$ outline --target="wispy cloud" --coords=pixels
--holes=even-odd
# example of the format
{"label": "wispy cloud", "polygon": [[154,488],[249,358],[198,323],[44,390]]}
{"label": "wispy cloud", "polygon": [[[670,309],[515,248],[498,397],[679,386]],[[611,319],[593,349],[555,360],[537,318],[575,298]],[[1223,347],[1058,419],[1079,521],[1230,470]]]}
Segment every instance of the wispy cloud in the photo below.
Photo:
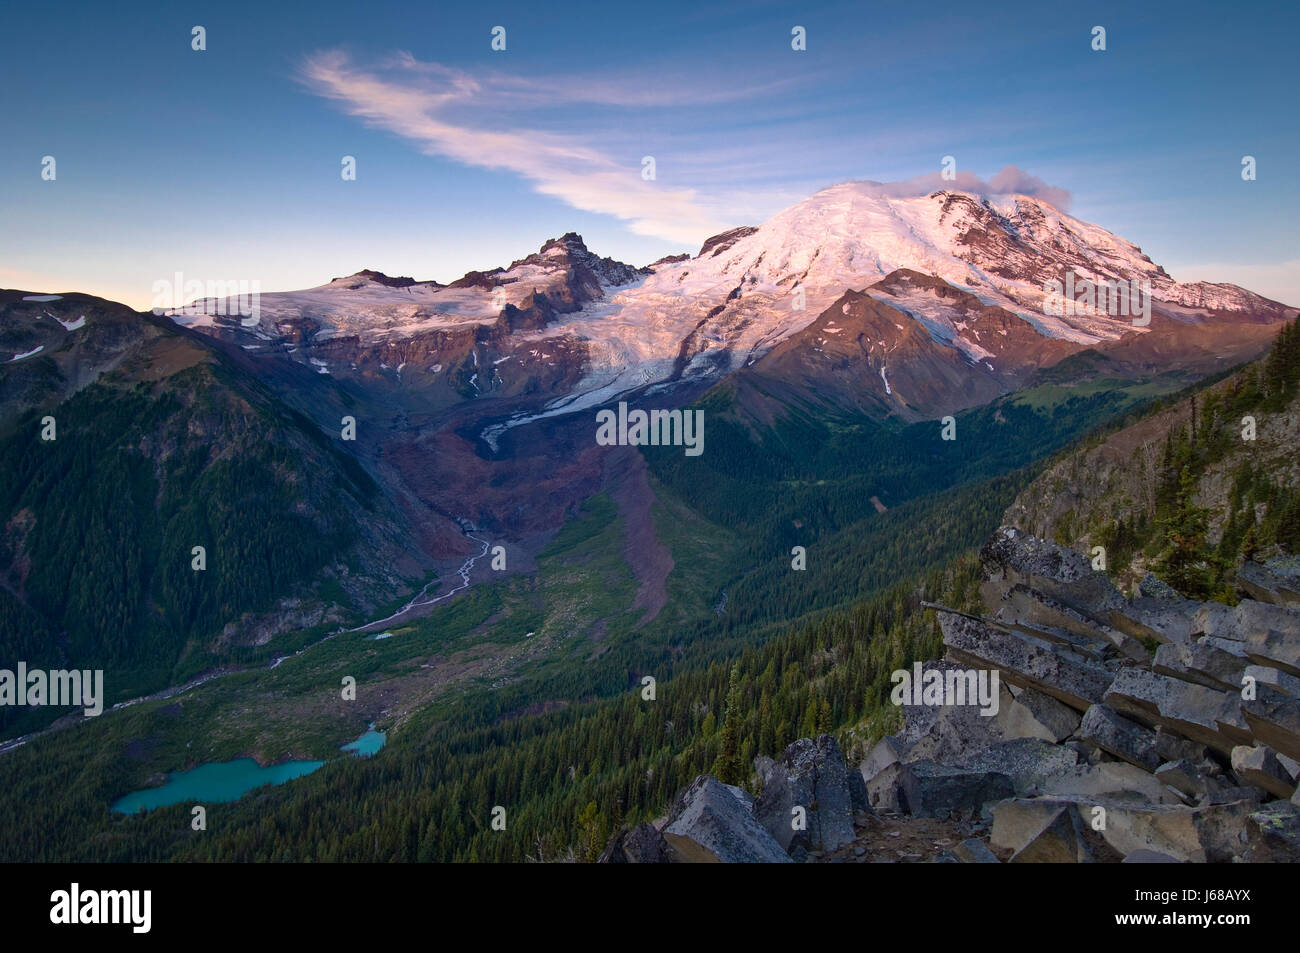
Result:
{"label": "wispy cloud", "polygon": [[[819,178],[826,185],[839,178],[821,173],[822,155],[799,144],[814,140],[819,124],[788,103],[780,137],[772,137],[772,121],[720,134],[713,110],[684,117],[683,112],[748,100],[767,104],[761,114],[768,120],[780,94],[816,77],[737,83],[709,82],[700,77],[667,79],[654,75],[555,75],[524,77],[492,71],[474,74],[398,52],[370,66],[358,65],[342,50],[324,50],[303,61],[299,77],[311,92],[340,104],[346,113],[416,144],[422,151],[474,167],[504,170],[527,179],[536,191],[584,211],[611,215],[627,223],[631,232],[689,246],[736,224],[758,222],[816,190],[799,191]],[[1037,197],[1065,211],[1071,206],[1071,194],[1009,164],[989,179],[962,170],[951,182],[936,172],[900,182],[875,183],[886,194],[902,198],[950,187],[983,194],[1021,193]],[[671,144],[671,155],[659,156],[680,176],[689,176],[690,188],[642,178],[640,162],[643,140]],[[898,136],[891,130],[880,130],[872,152]],[[862,132],[839,130],[836,137],[861,144]],[[671,107],[674,122],[667,127],[660,121]]]}
{"label": "wispy cloud", "polygon": [[427,154],[443,156],[474,167],[507,170],[528,179],[539,193],[555,197],[581,210],[612,215],[627,222],[632,232],[690,244],[731,225],[692,188],[662,188],[656,181],[643,179],[639,159],[620,162],[576,135],[521,126],[508,115],[509,110],[542,101],[553,107],[596,102],[629,107],[670,102],[670,94],[609,85],[598,91],[593,84],[551,81],[539,89],[526,89],[522,81],[493,75],[480,78],[401,54],[373,69],[356,67],[341,50],[313,54],[302,64],[301,77],[312,91],[341,104],[350,115],[416,143]]}
{"label": "wispy cloud", "polygon": [[986,195],[1023,194],[1046,202],[1063,212],[1068,212],[1072,202],[1071,193],[1066,189],[1053,186],[1013,165],[1007,165],[988,180],[970,171],[957,171],[951,180],[944,179],[940,172],[930,173],[906,180],[886,183],[872,182],[887,196],[901,198],[920,196],[942,189],[952,189]]}

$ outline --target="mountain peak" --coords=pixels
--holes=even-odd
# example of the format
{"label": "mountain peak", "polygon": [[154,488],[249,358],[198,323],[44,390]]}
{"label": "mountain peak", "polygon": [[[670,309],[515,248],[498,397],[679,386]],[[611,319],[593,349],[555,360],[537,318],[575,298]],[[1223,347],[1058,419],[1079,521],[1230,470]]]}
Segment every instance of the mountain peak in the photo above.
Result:
{"label": "mountain peak", "polygon": [[412,286],[418,283],[431,284],[436,284],[436,282],[417,282],[413,277],[391,277],[382,272],[369,269],[363,269],[349,276],[332,279],[331,284],[338,283],[344,283],[353,289],[361,288],[366,281],[392,288],[404,288]]}

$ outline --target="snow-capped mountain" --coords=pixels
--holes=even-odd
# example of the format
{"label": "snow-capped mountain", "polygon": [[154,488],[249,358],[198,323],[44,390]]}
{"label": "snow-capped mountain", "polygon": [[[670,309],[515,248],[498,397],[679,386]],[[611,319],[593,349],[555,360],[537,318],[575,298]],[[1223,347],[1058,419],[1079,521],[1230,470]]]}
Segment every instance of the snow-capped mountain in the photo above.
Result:
{"label": "snow-capped mountain", "polygon": [[[529,420],[594,406],[635,390],[720,377],[743,368],[778,375],[777,361],[815,391],[820,360],[843,387],[870,388],[870,400],[848,402],[913,417],[967,406],[1016,387],[1029,373],[1084,348],[1098,348],[1174,367],[1180,361],[1241,360],[1264,347],[1271,325],[1296,311],[1230,284],[1178,283],[1132,243],[1026,195],[988,196],[946,190],[911,198],[889,197],[871,183],[847,183],[824,190],[756,227],[745,226],[712,237],[694,257],[672,256],[642,270],[592,254],[577,235],[569,233],[505,268],[471,273],[448,285],[364,271],[306,291],[262,294],[260,319],[250,328],[231,317],[177,318],[201,330],[236,340],[247,350],[279,353],[324,373],[366,377],[433,400],[437,406],[486,397],[530,399],[492,433]],[[1050,306],[1045,285],[1070,281],[1134,281],[1150,289],[1152,321],[1146,326],[1097,308],[1062,314]],[[836,303],[857,315],[857,332],[824,320]],[[823,342],[832,337],[839,367],[805,330]],[[846,292],[860,292],[882,307],[871,306]]]}

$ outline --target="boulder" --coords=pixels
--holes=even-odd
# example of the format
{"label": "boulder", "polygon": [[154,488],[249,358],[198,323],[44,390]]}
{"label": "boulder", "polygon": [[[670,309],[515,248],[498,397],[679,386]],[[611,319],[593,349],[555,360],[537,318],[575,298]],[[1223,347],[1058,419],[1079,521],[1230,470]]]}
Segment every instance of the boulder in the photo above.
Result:
{"label": "boulder", "polygon": [[986,544],[979,553],[988,581],[1026,585],[1098,621],[1104,621],[1104,613],[1126,601],[1104,573],[1094,571],[1088,558],[1053,541],[1040,539],[1023,533],[1013,527],[1001,527]]}
{"label": "boulder", "polygon": [[1238,744],[1251,741],[1251,733],[1242,717],[1240,696],[1151,672],[1137,667],[1128,667],[1119,672],[1105,694],[1104,701],[1107,706],[1135,720],[1151,726],[1163,726],[1227,754]]}
{"label": "boulder", "polygon": [[1243,677],[1254,678],[1257,684],[1268,684],[1283,693],[1294,697],[1300,697],[1300,678],[1286,673],[1270,666],[1252,664],[1246,666],[1243,672]]}
{"label": "boulder", "polygon": [[1143,769],[1123,761],[1079,765],[1044,781],[1032,793],[1046,797],[1063,798],[1091,802],[1101,800],[1132,802],[1143,804],[1184,804],[1184,798],[1178,793],[1169,789],[1164,782]]}
{"label": "boulder", "polygon": [[877,776],[881,771],[900,760],[900,755],[894,739],[890,736],[884,736],[870,751],[860,767],[860,774],[864,782],[869,782]]}
{"label": "boulder", "polygon": [[[762,793],[755,803],[753,815],[783,849],[789,851],[795,843],[809,851],[833,851],[854,841],[854,806],[849,777],[840,748],[832,735],[824,734],[815,739],[800,739],[791,744],[775,762],[764,779]],[[800,815],[802,827],[797,829],[794,823]]]}
{"label": "boulder", "polygon": [[1157,727],[1155,734],[1155,749],[1163,761],[1186,759],[1196,763],[1201,770],[1214,774],[1220,773],[1216,765],[1212,764],[1209,759],[1209,751],[1205,745],[1186,738],[1164,727]]}
{"label": "boulder", "polygon": [[1078,766],[1078,754],[1072,750],[1040,739],[1022,738],[1005,741],[986,747],[972,749],[949,763],[951,767],[976,772],[984,772],[1006,776],[1011,780],[1016,794],[1023,795],[1036,792],[1056,778],[1069,773]]}
{"label": "boulder", "polygon": [[990,842],[994,848],[1020,851],[1043,829],[1061,806],[1076,804],[1083,820],[1093,829],[1098,825],[1105,826],[1099,833],[1118,854],[1125,856],[1142,849],[1160,852],[1183,862],[1229,862],[1244,850],[1242,835],[1247,816],[1256,809],[1256,801],[1249,799],[1195,806],[1169,805],[1144,805],[1105,800],[1086,802],[1045,797],[1033,799],[1010,799],[991,806],[994,819]]}
{"label": "boulder", "polygon": [[[1014,698],[999,675],[996,713],[985,715],[978,704],[933,705],[929,704],[901,704],[905,727],[894,737],[893,744],[899,755],[909,761],[924,760],[946,761],[968,749],[998,742],[1004,739],[1003,719]],[[953,675],[967,675],[971,668],[949,661],[930,661],[922,664],[921,678],[929,677],[930,673],[937,672],[947,678]]]}
{"label": "boulder", "polygon": [[1091,618],[1037,590],[1022,584],[1009,584],[997,581],[987,581],[981,585],[981,596],[998,621],[1006,626],[1045,641],[1064,645],[1096,657],[1108,645],[1107,627],[1100,625]]}
{"label": "boulder", "polygon": [[997,857],[984,842],[976,838],[968,838],[952,849],[951,853],[962,863],[1000,863]]}
{"label": "boulder", "polygon": [[1154,771],[1164,760],[1156,749],[1156,733],[1140,724],[1120,715],[1105,705],[1091,705],[1084,715],[1077,732],[1079,738],[1106,751],[1114,756],[1148,771]]}
{"label": "boulder", "polygon": [[870,805],[876,811],[886,813],[904,813],[902,787],[905,768],[902,762],[895,761],[874,774],[866,783]]}
{"label": "boulder", "polygon": [[[1297,620],[1297,625],[1284,631],[1276,627],[1249,629],[1243,643],[1243,648],[1247,657],[1256,664],[1273,667],[1293,676],[1300,676],[1300,620]],[[1288,615],[1296,614],[1288,610]]]}
{"label": "boulder", "polygon": [[1191,799],[1199,800],[1211,792],[1219,789],[1220,785],[1216,779],[1202,771],[1199,765],[1187,759],[1181,759],[1176,761],[1166,762],[1156,769],[1155,776],[1159,782],[1180,792]]}
{"label": "boulder", "polygon": [[860,772],[850,767],[846,773],[847,783],[849,788],[851,809],[854,813],[874,814],[871,804],[868,790]]}
{"label": "boulder", "polygon": [[1284,560],[1274,560],[1264,564],[1252,561],[1245,561],[1237,571],[1237,587],[1255,600],[1291,608],[1300,608],[1300,559],[1291,557]]}
{"label": "boulder", "polygon": [[665,839],[677,852],[680,859],[698,861],[714,860],[726,863],[749,862],[792,862],[781,846],[746,807],[744,792],[722,783],[710,775],[701,775],[678,797],[663,833]]}
{"label": "boulder", "polygon": [[1145,849],[1139,849],[1132,852],[1123,859],[1122,863],[1181,863],[1177,859],[1161,852]]}
{"label": "boulder", "polygon": [[985,803],[1011,797],[1016,793],[1013,782],[1007,775],[995,772],[947,766],[926,760],[905,765],[900,778],[900,802],[903,810],[915,816],[944,819],[963,810],[982,812]]}
{"label": "boulder", "polygon": [[1063,741],[1076,731],[1080,723],[1080,716],[1078,712],[1043,692],[1028,688],[1022,690],[1008,707],[1003,724],[1004,734],[1009,738],[1035,738],[1054,743]]}
{"label": "boulder", "polygon": [[1081,712],[1101,699],[1112,680],[1112,675],[1104,668],[1067,649],[1001,630],[967,617],[946,614],[941,617],[941,627],[949,657],[960,664],[1001,670],[1003,680],[1022,688],[1036,689]]}
{"label": "boulder", "polygon": [[1241,712],[1254,737],[1260,742],[1293,759],[1300,759],[1300,698],[1287,695],[1267,685],[1258,685],[1256,698],[1241,702]]}
{"label": "boulder", "polygon": [[1210,602],[1202,605],[1195,615],[1193,625],[1193,635],[1198,636],[1208,636],[1239,641],[1244,637],[1238,633],[1240,628],[1234,608],[1220,603]]}
{"label": "boulder", "polygon": [[1223,691],[1239,691],[1241,687],[1241,678],[1249,661],[1243,656],[1203,642],[1162,644],[1157,650],[1153,666],[1155,672]]}
{"label": "boulder", "polygon": [[1273,802],[1250,814],[1247,819],[1246,836],[1250,844],[1247,859],[1253,862],[1294,863],[1300,862],[1300,811],[1293,804],[1285,802]]}
{"label": "boulder", "polygon": [[1257,787],[1278,798],[1289,799],[1296,790],[1296,786],[1272,749],[1262,745],[1253,747],[1241,746],[1234,748],[1231,754],[1232,771],[1243,781]]}
{"label": "boulder", "polygon": [[1288,775],[1293,781],[1300,782],[1300,760],[1293,759],[1286,755],[1281,753],[1276,753],[1276,757]]}
{"label": "boulder", "polygon": [[672,850],[659,830],[649,823],[643,823],[634,828],[618,832],[611,840],[606,849],[599,858],[598,863],[667,863],[673,861]]}
{"label": "boulder", "polygon": [[1060,807],[1048,817],[1043,828],[1030,838],[1010,859],[1010,863],[1071,863],[1118,862],[1122,857],[1085,821],[1076,804],[1069,803]]}
{"label": "boulder", "polygon": [[1127,604],[1110,609],[1109,622],[1113,627],[1137,639],[1153,639],[1161,643],[1183,644],[1192,641],[1196,614],[1202,604],[1189,600],[1171,600],[1140,597]]}

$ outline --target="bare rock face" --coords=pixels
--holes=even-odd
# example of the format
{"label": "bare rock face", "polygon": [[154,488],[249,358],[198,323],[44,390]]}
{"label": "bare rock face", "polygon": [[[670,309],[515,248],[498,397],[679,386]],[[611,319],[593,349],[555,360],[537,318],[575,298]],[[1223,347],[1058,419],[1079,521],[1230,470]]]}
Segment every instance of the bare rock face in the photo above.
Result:
{"label": "bare rock face", "polygon": [[[982,803],[993,815],[992,847],[1012,852],[1014,862],[1084,862],[1157,858],[1182,862],[1290,859],[1297,844],[1300,758],[1300,614],[1287,601],[1286,579],[1251,567],[1243,573],[1262,596],[1232,607],[1188,600],[1150,576],[1135,599],[1125,599],[1080,553],[1004,528],[981,551],[987,579],[980,590],[993,620],[943,610],[940,621],[950,663],[996,669],[1017,697],[998,719],[1001,741],[978,734],[960,750],[926,762],[906,747],[889,751],[898,759],[876,775],[881,789],[886,773],[904,809],[941,815],[945,799],[955,806],[984,798],[992,777],[1010,780],[1017,796]],[[926,738],[945,716],[940,712],[908,721],[913,733]],[[1153,658],[1139,643],[1159,643]],[[1069,763],[1056,763],[1052,750],[1066,755]]]}

